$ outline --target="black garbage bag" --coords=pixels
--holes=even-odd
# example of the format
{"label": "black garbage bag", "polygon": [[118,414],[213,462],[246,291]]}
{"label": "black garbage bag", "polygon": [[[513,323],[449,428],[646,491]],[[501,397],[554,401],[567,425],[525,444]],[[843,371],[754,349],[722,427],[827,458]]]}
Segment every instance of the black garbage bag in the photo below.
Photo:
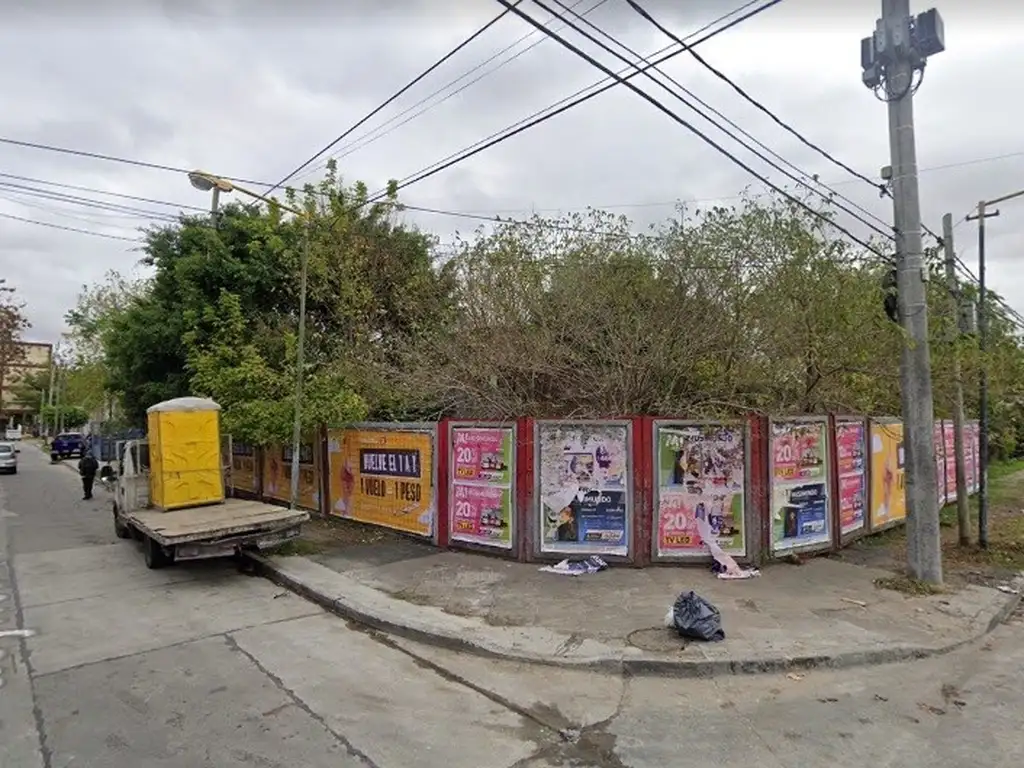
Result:
{"label": "black garbage bag", "polygon": [[692,591],[680,593],[673,606],[673,621],[676,631],[683,637],[715,642],[725,640],[725,634],[723,629],[719,610],[712,604]]}

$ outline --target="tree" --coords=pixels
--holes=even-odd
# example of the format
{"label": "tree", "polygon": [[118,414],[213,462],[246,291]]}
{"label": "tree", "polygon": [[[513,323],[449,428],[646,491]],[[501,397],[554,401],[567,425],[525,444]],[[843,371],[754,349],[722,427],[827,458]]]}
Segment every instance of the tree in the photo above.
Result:
{"label": "tree", "polygon": [[90,421],[90,413],[78,405],[47,405],[43,407],[41,415],[47,423],[55,426],[62,425],[66,429],[74,429],[82,426]]}
{"label": "tree", "polygon": [[[274,353],[273,344],[261,344],[260,339],[249,333],[239,296],[223,290],[220,298],[203,319],[213,329],[206,341],[200,342],[198,333],[190,332],[186,337],[192,392],[214,398],[223,408],[222,418],[225,429],[238,439],[256,445],[287,442],[292,434],[296,372],[293,340],[287,332],[284,359],[272,363],[266,356]],[[301,413],[304,431],[307,435],[322,424],[341,425],[364,418],[366,413],[365,403],[347,385],[343,378],[326,369],[314,375],[304,377],[304,390]]]}
{"label": "tree", "polygon": [[[122,393],[127,415],[140,422],[147,407],[158,401],[199,391],[230,400],[236,414],[249,399],[284,409],[288,397],[275,385],[269,398],[264,371],[294,372],[294,336],[297,320],[300,255],[308,232],[302,218],[283,219],[281,209],[233,204],[223,207],[214,226],[208,217],[183,217],[179,222],[147,232],[144,264],[154,269],[153,278],[114,315],[102,334],[103,359],[109,375],[108,387]],[[398,203],[393,196],[370,205],[365,185],[343,186],[331,170],[320,185],[289,199],[308,213],[310,248],[307,313],[306,376],[310,413],[322,406],[326,415],[364,412],[363,400],[375,414],[399,412],[384,377],[401,343],[436,325],[451,296],[441,272],[433,269],[432,238],[397,223]],[[366,397],[343,408],[324,391],[318,401],[317,381],[347,393],[357,388]],[[251,375],[260,379],[250,396],[235,398],[236,377]],[[256,433],[267,433],[267,425],[258,428],[248,419]],[[245,320],[236,328],[236,313]]]}
{"label": "tree", "polygon": [[7,284],[6,278],[0,278],[0,417],[4,412],[4,400],[5,390],[11,379],[11,368],[24,360],[25,350],[21,342],[23,331],[31,326],[24,312],[24,303],[19,300],[15,288]]}

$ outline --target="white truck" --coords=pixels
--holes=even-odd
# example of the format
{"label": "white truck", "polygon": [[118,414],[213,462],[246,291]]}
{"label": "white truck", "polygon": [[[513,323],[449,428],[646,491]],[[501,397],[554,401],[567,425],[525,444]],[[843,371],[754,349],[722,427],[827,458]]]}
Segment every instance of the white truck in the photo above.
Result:
{"label": "white truck", "polygon": [[117,537],[124,539],[133,538],[143,542],[146,566],[152,569],[165,567],[177,561],[194,560],[236,555],[246,550],[262,551],[278,546],[299,535],[301,524],[309,519],[308,513],[256,501],[228,497],[221,503],[165,511],[151,507],[149,495],[148,444],[144,439],[118,443],[113,507],[114,527]]}

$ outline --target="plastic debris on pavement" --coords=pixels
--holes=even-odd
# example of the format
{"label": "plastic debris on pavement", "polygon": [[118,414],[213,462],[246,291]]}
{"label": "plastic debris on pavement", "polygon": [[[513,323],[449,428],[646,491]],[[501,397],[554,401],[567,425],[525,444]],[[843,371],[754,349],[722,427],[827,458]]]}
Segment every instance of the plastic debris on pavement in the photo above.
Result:
{"label": "plastic debris on pavement", "polygon": [[707,520],[698,517],[696,524],[702,540],[711,553],[715,562],[712,568],[719,579],[728,580],[736,580],[752,578],[760,575],[760,571],[756,568],[744,569],[739,566],[731,556],[724,552],[718,544]]}
{"label": "plastic debris on pavement", "polygon": [[725,640],[725,635],[719,610],[711,603],[691,590],[680,594],[664,619],[666,626],[674,629],[682,637],[714,642]]}
{"label": "plastic debris on pavement", "polygon": [[539,568],[540,571],[554,573],[562,575],[575,576],[594,573],[605,570],[609,567],[606,562],[598,556],[594,555],[581,560],[565,559],[554,565],[550,565]]}

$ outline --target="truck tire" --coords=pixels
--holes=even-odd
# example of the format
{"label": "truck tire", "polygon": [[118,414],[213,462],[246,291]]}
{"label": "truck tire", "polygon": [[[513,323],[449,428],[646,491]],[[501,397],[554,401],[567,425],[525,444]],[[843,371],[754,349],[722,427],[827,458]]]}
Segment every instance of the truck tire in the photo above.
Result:
{"label": "truck tire", "polygon": [[145,559],[145,563],[149,569],[160,569],[168,566],[173,563],[173,554],[169,554],[158,542],[148,536],[144,541]]}
{"label": "truck tire", "polygon": [[113,509],[114,527],[115,535],[120,539],[128,539],[132,538],[132,532],[131,527],[125,524],[119,519],[116,500],[112,505]]}

